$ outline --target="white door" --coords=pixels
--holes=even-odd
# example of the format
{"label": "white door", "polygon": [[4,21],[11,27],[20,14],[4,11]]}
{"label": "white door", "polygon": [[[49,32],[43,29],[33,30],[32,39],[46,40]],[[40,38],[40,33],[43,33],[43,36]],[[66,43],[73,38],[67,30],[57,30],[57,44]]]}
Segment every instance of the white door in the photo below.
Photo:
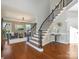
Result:
{"label": "white door", "polygon": [[78,43],[79,42],[78,35],[78,30],[76,28],[72,27],[70,27],[70,43]]}

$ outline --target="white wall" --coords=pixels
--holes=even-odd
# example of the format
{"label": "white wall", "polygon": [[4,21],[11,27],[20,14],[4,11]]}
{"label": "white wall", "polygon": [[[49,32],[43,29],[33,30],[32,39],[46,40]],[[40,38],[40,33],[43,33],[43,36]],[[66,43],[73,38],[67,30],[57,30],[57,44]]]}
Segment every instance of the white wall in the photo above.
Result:
{"label": "white wall", "polygon": [[[54,24],[52,28],[55,26],[55,28],[57,23],[56,22],[58,22],[58,21],[62,23],[62,26],[59,28],[59,31],[60,33],[66,33],[65,34],[58,37],[58,40],[57,41],[62,43],[70,43],[70,26],[74,27],[75,28],[78,29],[78,25],[77,25],[78,24],[78,16],[77,16],[77,12],[71,12],[71,11],[70,12],[69,11],[65,13],[65,15],[62,16],[67,18],[62,18],[62,17],[58,18],[57,20],[55,20],[55,25]],[[53,32],[53,29],[51,29],[51,32]],[[71,16],[72,15],[72,16]],[[59,20],[60,20],[60,21]]]}
{"label": "white wall", "polygon": [[[43,4],[41,4],[36,15],[37,28],[37,32],[38,31],[41,25],[46,18],[49,14],[50,8],[50,1],[48,0],[42,1]],[[39,11],[40,11],[40,12],[39,13]]]}
{"label": "white wall", "polygon": [[68,11],[67,15],[68,17],[66,21],[68,26],[69,28],[69,26],[73,26],[74,28],[78,29],[78,11]]}
{"label": "white wall", "polygon": [[[64,16],[58,18],[53,22],[53,26],[52,24],[50,28],[50,33],[56,32],[55,33],[58,31],[56,30],[57,28],[59,31],[58,33],[64,33],[62,34],[61,35],[57,37],[57,42],[63,42],[68,43],[69,41],[67,38],[67,33],[68,35],[67,28],[67,22],[66,24],[65,20]],[[58,27],[57,23],[61,23],[62,24],[61,27]],[[53,38],[49,38],[52,39],[54,40],[54,36]],[[56,28],[55,30],[54,28],[55,28]]]}
{"label": "white wall", "polygon": [[[72,27],[76,29],[78,29],[78,11],[68,11],[68,12],[67,16],[71,16],[69,17],[68,17],[66,21],[67,23],[67,29],[69,33],[72,32],[70,30],[71,28],[69,27]],[[69,42],[73,40],[70,40],[72,34],[70,34],[69,39]],[[74,40],[76,40],[75,38]],[[72,30],[73,30],[73,29],[72,28]]]}

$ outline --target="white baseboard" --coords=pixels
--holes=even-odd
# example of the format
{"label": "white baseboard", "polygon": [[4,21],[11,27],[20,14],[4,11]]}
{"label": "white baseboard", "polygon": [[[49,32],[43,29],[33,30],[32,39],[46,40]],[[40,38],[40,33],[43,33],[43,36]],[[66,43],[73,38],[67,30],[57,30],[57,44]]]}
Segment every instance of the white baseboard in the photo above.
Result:
{"label": "white baseboard", "polygon": [[43,48],[39,48],[33,45],[28,42],[25,43],[27,44],[35,49],[40,52],[43,52]]}
{"label": "white baseboard", "polygon": [[69,44],[69,42],[68,42],[60,42],[58,43]]}

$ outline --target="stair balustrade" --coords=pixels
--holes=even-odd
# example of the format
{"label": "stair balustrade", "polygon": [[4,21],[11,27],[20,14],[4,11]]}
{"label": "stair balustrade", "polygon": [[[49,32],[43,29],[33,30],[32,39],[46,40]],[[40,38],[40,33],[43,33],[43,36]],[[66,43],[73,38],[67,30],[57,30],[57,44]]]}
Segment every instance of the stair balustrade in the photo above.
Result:
{"label": "stair balustrade", "polygon": [[[42,31],[43,28],[47,30],[49,28],[44,28],[45,26],[46,25],[46,27],[49,27],[51,24],[53,22],[48,20],[52,20],[61,12],[59,11],[63,10],[63,8],[67,6],[71,1],[72,3],[72,0],[61,0],[57,6],[56,6],[54,10],[52,10],[52,12],[50,14],[44,21],[41,25],[39,29],[39,35],[40,39],[39,37],[41,46],[42,46],[42,34],[41,36],[43,29]],[[50,24],[48,25],[45,24],[49,24],[46,22],[50,22]],[[51,19],[51,17],[52,17],[52,18]]]}
{"label": "stair balustrade", "polygon": [[39,39],[40,44],[40,48],[42,48],[42,30],[39,30],[39,37],[40,41]]}
{"label": "stair balustrade", "polygon": [[63,0],[63,6],[66,7],[69,3],[73,1],[74,0]]}
{"label": "stair balustrade", "polygon": [[[33,36],[33,38],[31,42],[31,44],[39,48],[42,48],[42,42],[44,36],[46,36],[42,34],[44,34],[48,31],[47,30],[52,23],[55,18],[63,9],[65,7],[73,0],[62,0],[56,5],[55,9],[52,9],[52,11],[48,16],[43,22],[40,27],[37,33],[33,33],[34,29],[36,25],[32,27],[34,28],[31,29],[32,32],[31,32]],[[29,40],[29,42],[30,42],[30,41]],[[37,43],[38,43],[38,44],[37,45]]]}
{"label": "stair balustrade", "polygon": [[31,32],[32,37],[35,32],[36,34],[36,23],[32,26],[31,31]]}

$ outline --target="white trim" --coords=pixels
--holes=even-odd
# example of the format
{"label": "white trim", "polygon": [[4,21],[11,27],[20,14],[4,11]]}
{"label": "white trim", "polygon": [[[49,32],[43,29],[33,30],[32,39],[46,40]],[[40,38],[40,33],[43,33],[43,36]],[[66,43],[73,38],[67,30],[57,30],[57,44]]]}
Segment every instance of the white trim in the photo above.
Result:
{"label": "white trim", "polygon": [[33,45],[28,42],[25,43],[27,44],[35,49],[40,52],[43,52],[43,48],[39,48]]}
{"label": "white trim", "polygon": [[68,42],[58,42],[60,43],[67,44],[71,44]]}

